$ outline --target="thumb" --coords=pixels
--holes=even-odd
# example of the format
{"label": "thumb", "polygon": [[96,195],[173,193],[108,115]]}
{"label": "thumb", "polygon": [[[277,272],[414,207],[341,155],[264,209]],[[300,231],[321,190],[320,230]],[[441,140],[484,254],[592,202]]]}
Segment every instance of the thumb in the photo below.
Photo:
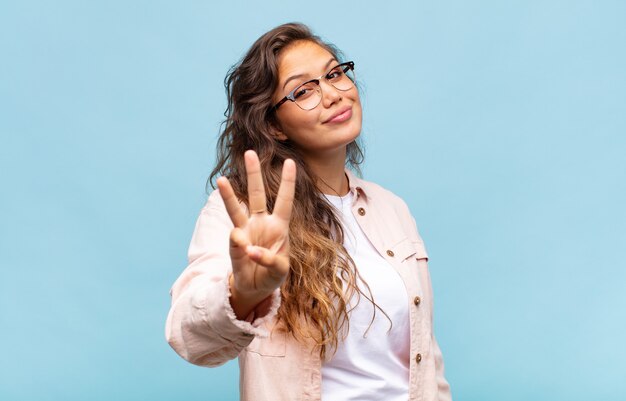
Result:
{"label": "thumb", "polygon": [[229,243],[231,258],[241,259],[247,255],[245,251],[246,247],[250,245],[248,239],[244,233],[242,229],[236,227],[232,230],[230,234]]}
{"label": "thumb", "polygon": [[273,275],[283,277],[287,273],[289,266],[288,259],[281,255],[278,255],[264,247],[249,245],[246,248],[246,252],[249,258],[255,262],[267,268]]}

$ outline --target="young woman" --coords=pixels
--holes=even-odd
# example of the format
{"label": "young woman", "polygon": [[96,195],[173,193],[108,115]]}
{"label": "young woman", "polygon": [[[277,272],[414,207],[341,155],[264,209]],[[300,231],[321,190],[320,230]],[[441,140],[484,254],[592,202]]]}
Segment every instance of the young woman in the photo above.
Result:
{"label": "young woman", "polygon": [[433,335],[432,294],[425,248],[408,208],[401,199],[377,185],[356,177],[345,165],[357,171],[362,155],[358,142],[363,117],[353,62],[343,60],[337,49],[322,41],[303,24],[284,24],[259,37],[239,64],[231,69],[225,82],[228,95],[227,117],[218,144],[218,161],[210,179],[221,176],[199,216],[189,250],[189,265],[171,288],[172,304],[166,326],[166,338],[175,351],[191,363],[204,366],[218,366],[233,358],[239,357],[241,400],[450,400],[449,386],[445,379],[441,352]]}

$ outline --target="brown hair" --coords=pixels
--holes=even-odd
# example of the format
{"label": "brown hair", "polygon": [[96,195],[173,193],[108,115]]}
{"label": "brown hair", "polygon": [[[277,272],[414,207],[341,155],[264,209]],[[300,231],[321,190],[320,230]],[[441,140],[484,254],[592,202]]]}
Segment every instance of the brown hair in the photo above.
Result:
{"label": "brown hair", "polygon": [[[297,169],[295,196],[290,226],[290,271],[281,288],[281,306],[278,312],[278,323],[298,339],[312,338],[319,347],[321,358],[325,357],[328,345],[335,350],[343,329],[348,329],[347,302],[354,293],[362,294],[355,282],[359,273],[343,245],[344,234],[339,220],[332,207],[316,186],[316,178],[290,140],[276,140],[271,125],[277,123],[272,108],[272,96],[278,84],[278,58],[281,51],[297,41],[309,41],[324,47],[339,61],[342,54],[334,47],[313,34],[307,26],[297,23],[288,23],[272,29],[257,40],[242,59],[230,69],[224,81],[228,102],[217,147],[217,161],[208,181],[214,189],[214,181],[218,175],[227,175],[238,198],[248,205],[247,179],[243,156],[246,150],[253,149],[259,155],[267,197],[267,210],[272,210],[280,183],[282,164],[288,157],[296,161]],[[347,146],[346,164],[360,174],[359,164],[363,161],[363,152],[355,140]],[[342,279],[348,288],[344,292]]]}

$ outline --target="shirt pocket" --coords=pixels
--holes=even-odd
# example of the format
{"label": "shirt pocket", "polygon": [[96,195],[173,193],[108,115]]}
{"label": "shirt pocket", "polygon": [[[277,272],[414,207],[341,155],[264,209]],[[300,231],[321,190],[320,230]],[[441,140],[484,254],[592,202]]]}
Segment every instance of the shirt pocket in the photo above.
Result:
{"label": "shirt pocket", "polygon": [[392,254],[395,259],[401,263],[405,262],[416,256],[418,252],[412,241],[407,237],[405,237],[397,243],[390,248],[387,253],[390,257]]}
{"label": "shirt pocket", "polygon": [[245,349],[247,352],[265,357],[285,357],[286,353],[286,349],[287,333],[283,331],[278,331],[276,330],[271,332],[270,336],[266,338],[256,337],[252,341]]}

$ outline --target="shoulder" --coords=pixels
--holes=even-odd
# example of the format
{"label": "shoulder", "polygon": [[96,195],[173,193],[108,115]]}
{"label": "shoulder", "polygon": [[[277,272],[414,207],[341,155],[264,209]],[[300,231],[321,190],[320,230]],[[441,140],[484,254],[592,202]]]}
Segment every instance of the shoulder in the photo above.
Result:
{"label": "shoulder", "polygon": [[[226,214],[226,208],[222,197],[218,188],[214,188],[208,195],[207,201],[202,209],[204,211],[211,210],[222,211]],[[239,199],[238,200],[239,205],[245,210],[248,210],[244,202]]]}
{"label": "shoulder", "polygon": [[423,244],[416,222],[406,202],[399,196],[390,190],[376,183],[359,178],[355,178],[355,183],[357,187],[361,187],[367,199],[367,203],[373,208],[380,217],[380,222],[395,227],[400,230],[415,243]]}
{"label": "shoulder", "polygon": [[380,204],[393,207],[399,215],[411,214],[407,204],[402,198],[390,190],[377,183],[360,178],[355,178],[357,187],[361,187],[366,196],[375,204]]}
{"label": "shoulder", "polygon": [[221,209],[225,209],[225,206],[223,200],[221,196],[218,188],[213,189],[208,195],[208,197],[206,203],[203,208],[203,209],[214,208]]}
{"label": "shoulder", "polygon": [[223,200],[218,189],[215,189],[209,193],[204,204],[198,214],[194,236],[195,237],[202,237],[206,234],[221,227],[227,228],[231,226],[231,222]]}

